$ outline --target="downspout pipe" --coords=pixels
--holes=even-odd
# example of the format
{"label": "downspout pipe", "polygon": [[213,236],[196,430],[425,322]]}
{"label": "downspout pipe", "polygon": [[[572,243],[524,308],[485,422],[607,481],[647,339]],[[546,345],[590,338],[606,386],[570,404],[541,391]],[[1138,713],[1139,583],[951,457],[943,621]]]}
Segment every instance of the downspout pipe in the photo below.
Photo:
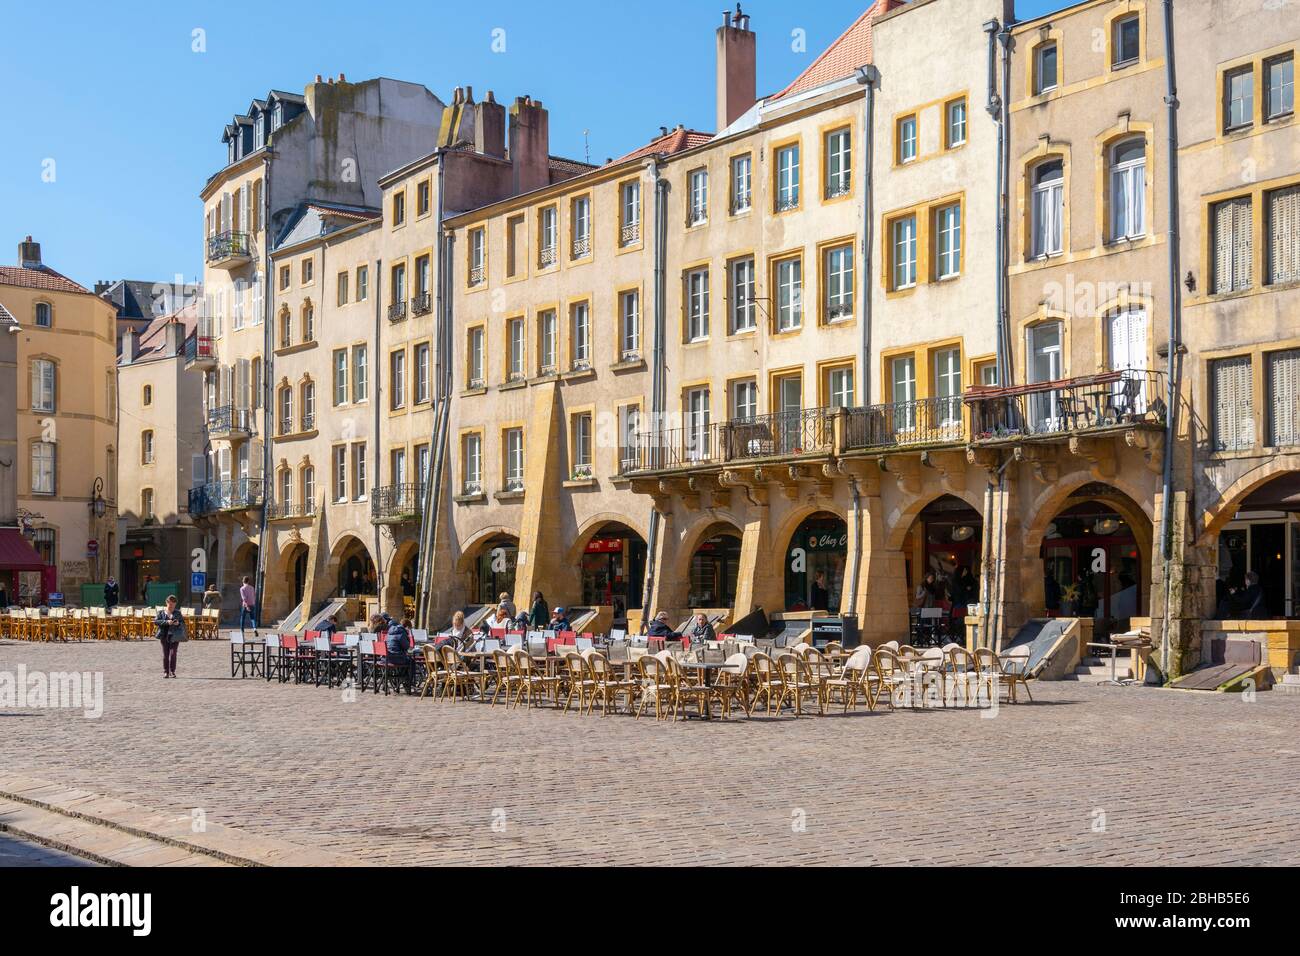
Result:
{"label": "downspout pipe", "polygon": [[[270,385],[274,380],[274,356],[271,318],[273,303],[271,273],[271,226],[270,219],[271,197],[271,158],[269,153],[263,160],[263,177],[261,227],[266,238],[262,251],[262,275],[263,371],[260,386],[263,417],[262,485],[262,504],[259,521],[257,563],[255,574],[255,621],[261,625],[264,599],[265,572],[267,556],[267,500],[273,460]],[[308,616],[310,609],[302,609],[303,621]]]}
{"label": "downspout pipe", "polygon": [[417,623],[422,627],[429,627],[430,595],[433,579],[433,553],[442,493],[442,481],[448,398],[450,393],[448,344],[451,340],[448,289],[451,258],[447,251],[448,239],[442,235],[445,216],[445,148],[437,150],[438,196],[435,211],[435,233],[438,249],[435,297],[435,312],[437,328],[434,379],[436,385],[433,428],[430,438],[431,460],[428,473],[422,477],[426,485],[417,556],[418,566]]}
{"label": "downspout pipe", "polygon": [[[374,468],[369,472],[367,487],[368,496],[372,504],[382,485],[381,463],[382,457],[379,450],[381,437],[380,424],[380,411],[384,386],[383,369],[385,363],[381,360],[382,304],[382,259],[378,257],[375,262],[376,291],[374,316],[373,357],[370,361],[373,383],[372,420],[372,440],[368,443]],[[388,570],[381,561],[382,545],[380,525],[372,521],[374,552],[377,570],[379,608],[383,612],[384,573]],[[322,262],[322,276],[327,275]]]}
{"label": "downspout pipe", "polygon": [[[652,158],[647,164],[653,188],[655,237],[654,242],[654,304],[653,309],[654,323],[652,353],[652,379],[648,465],[653,470],[661,465],[661,444],[666,401],[666,372],[665,367],[667,210],[668,181],[663,177],[659,158]],[[644,622],[650,607],[657,574],[657,551],[662,519],[657,508],[652,507],[648,529],[647,556],[642,605]]]}
{"label": "downspout pipe", "polygon": [[1176,79],[1174,16],[1172,0],[1163,0],[1163,12],[1166,74],[1167,144],[1168,271],[1169,301],[1167,361],[1167,419],[1162,482],[1162,553],[1164,569],[1165,609],[1161,647],[1162,678],[1170,673],[1170,650],[1169,633],[1173,618],[1170,602],[1172,595],[1171,572],[1174,554],[1173,515],[1173,470],[1174,444],[1177,434],[1181,362],[1180,358],[1181,272],[1178,146],[1178,99]]}

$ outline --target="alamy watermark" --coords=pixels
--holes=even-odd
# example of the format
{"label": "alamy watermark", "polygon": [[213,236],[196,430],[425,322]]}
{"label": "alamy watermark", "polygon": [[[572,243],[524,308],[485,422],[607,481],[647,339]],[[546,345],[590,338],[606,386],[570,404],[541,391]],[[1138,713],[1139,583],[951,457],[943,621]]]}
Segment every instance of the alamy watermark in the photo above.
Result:
{"label": "alamy watermark", "polygon": [[59,672],[29,671],[25,664],[19,664],[15,671],[0,670],[0,709],[80,709],[86,719],[97,719],[103,715],[103,672]]}

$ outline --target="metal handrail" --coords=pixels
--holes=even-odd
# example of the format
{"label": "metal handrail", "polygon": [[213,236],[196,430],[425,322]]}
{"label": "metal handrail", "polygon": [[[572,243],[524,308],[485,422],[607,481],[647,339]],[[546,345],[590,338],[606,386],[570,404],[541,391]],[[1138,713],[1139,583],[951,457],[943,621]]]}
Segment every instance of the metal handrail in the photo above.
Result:
{"label": "metal handrail", "polygon": [[251,255],[251,246],[249,234],[242,232],[227,231],[207,237],[207,262],[215,262],[237,257],[247,257]]}

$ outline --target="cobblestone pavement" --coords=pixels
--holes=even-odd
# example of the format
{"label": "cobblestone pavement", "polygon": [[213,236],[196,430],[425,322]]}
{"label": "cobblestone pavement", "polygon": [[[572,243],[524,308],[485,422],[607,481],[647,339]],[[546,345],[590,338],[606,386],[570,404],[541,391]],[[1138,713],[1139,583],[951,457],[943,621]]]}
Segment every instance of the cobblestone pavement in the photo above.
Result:
{"label": "cobblestone pavement", "polygon": [[0,645],[0,670],[102,670],[104,677],[104,716],[88,721],[78,711],[0,711],[0,782],[31,776],[169,812],[202,808],[211,822],[376,863],[1021,864],[1297,864],[1300,853],[1300,698],[1265,692],[1258,699],[1064,683],[1034,685],[1035,705],[1003,706],[993,719],[968,710],[899,711],[822,719],[665,723],[368,695],[347,703],[339,690],[229,680],[227,645],[190,643],[180,648],[179,680],[163,681],[153,641],[138,644]]}
{"label": "cobblestone pavement", "polygon": [[0,832],[0,868],[31,867],[85,867],[95,865],[85,860],[60,851],[18,838],[10,834]]}

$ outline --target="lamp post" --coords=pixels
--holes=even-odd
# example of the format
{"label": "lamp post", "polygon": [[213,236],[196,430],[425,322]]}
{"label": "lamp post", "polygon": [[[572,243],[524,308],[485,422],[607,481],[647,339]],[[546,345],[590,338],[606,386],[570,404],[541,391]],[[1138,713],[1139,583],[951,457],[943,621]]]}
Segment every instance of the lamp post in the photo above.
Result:
{"label": "lamp post", "polygon": [[[99,522],[104,518],[107,508],[107,503],[102,494],[104,486],[103,478],[97,476],[93,484],[91,500],[88,504],[91,516],[90,529],[91,539],[99,542]],[[102,550],[98,550],[92,559],[91,580],[98,581],[100,577],[99,573]]]}

